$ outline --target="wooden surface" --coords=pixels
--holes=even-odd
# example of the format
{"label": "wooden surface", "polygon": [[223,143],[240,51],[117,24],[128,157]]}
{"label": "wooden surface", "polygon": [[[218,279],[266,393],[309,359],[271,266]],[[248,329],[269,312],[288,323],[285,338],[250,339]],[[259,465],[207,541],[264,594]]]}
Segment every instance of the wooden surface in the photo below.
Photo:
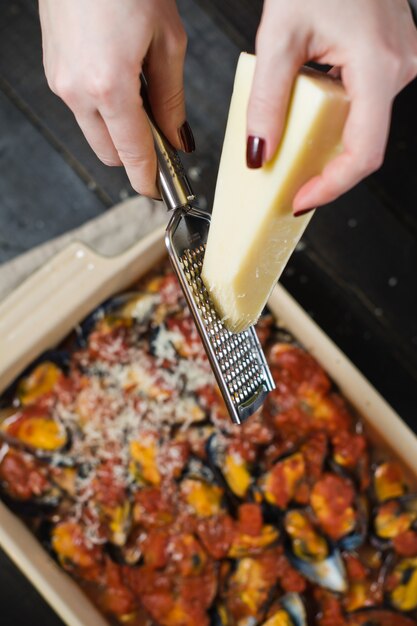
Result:
{"label": "wooden surface", "polygon": [[[318,211],[285,272],[282,282],[413,428],[417,431],[415,408],[417,383],[417,115],[417,84],[415,80],[396,100],[386,159],[382,169],[335,203]],[[99,214],[109,206],[133,193],[122,168],[106,168],[94,157],[66,106],[48,90],[42,68],[39,26],[35,0],[16,0],[0,3],[0,197],[0,263]],[[184,160],[202,206],[210,205],[212,197],[236,61],[241,48],[252,51],[261,5],[260,0],[178,0],[189,37],[186,71],[186,88],[189,120],[196,136],[197,152]],[[1,626],[23,624],[57,626],[61,623],[4,555],[0,552],[0,596],[2,607]]]}

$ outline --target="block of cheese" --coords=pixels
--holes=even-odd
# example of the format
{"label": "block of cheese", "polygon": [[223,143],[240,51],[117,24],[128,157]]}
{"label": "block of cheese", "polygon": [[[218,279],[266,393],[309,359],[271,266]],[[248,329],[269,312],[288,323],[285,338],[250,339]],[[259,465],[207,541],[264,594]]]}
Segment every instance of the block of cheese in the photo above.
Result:
{"label": "block of cheese", "polygon": [[312,177],[320,173],[327,162],[341,150],[341,137],[349,106],[349,101],[341,83],[320,72],[304,68],[297,76],[293,89],[282,139],[274,158],[260,169],[249,169],[246,165],[246,114],[255,66],[255,56],[242,53],[238,63],[219,169],[211,222],[202,273],[202,277],[219,314],[227,328],[233,332],[239,332],[256,322],[273,288],[309,221],[313,212],[304,216],[292,217],[292,202],[297,191]]}

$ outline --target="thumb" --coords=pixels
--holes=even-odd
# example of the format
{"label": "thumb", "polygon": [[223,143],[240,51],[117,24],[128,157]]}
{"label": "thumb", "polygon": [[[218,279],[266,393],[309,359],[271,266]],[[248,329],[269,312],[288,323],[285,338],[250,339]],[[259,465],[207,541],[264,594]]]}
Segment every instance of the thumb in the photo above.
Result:
{"label": "thumb", "polygon": [[300,51],[287,35],[281,37],[276,32],[272,33],[269,28],[263,28],[262,22],[257,37],[257,52],[255,72],[247,112],[247,165],[251,168],[261,167],[263,163],[269,161],[274,155],[278,147],[285,121],[291,90],[297,73],[304,60]]}

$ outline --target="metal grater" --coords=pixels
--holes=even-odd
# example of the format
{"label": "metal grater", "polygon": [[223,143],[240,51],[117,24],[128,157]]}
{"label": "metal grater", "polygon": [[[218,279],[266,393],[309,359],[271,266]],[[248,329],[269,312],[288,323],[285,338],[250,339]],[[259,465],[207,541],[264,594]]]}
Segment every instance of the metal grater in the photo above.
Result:
{"label": "metal grater", "polygon": [[161,194],[168,210],[173,212],[166,231],[165,241],[171,261],[183,290],[223,397],[233,422],[240,424],[256,411],[262,404],[268,392],[274,389],[274,383],[254,328],[235,334],[228,331],[217,314],[213,304],[200,276],[202,268],[210,221],[210,214],[192,205],[195,198],[177,152],[168,142],[149,115],[158,161],[158,182]]}

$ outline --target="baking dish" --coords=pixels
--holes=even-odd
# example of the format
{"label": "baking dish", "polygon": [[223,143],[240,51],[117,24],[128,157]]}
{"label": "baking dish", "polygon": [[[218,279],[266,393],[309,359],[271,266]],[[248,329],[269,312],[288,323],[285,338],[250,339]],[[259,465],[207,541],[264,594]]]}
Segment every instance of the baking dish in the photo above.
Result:
{"label": "baking dish", "polygon": [[[101,301],[124,288],[145,273],[164,256],[163,230],[158,230],[117,258],[102,258],[81,244],[72,244],[19,288],[0,307],[0,393],[21,370],[41,352],[57,343],[73,326]],[[330,374],[345,396],[358,411],[373,433],[387,444],[396,455],[400,457],[413,474],[417,475],[417,439],[383,399],[285,291],[279,285],[271,296],[270,308],[280,321],[314,356]],[[28,530],[4,506],[0,504],[0,541],[3,548],[28,577],[67,624],[76,625],[95,623],[101,626],[107,623],[68,576],[59,569]]]}

